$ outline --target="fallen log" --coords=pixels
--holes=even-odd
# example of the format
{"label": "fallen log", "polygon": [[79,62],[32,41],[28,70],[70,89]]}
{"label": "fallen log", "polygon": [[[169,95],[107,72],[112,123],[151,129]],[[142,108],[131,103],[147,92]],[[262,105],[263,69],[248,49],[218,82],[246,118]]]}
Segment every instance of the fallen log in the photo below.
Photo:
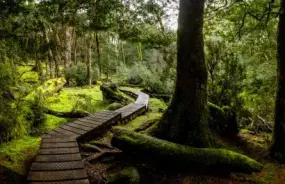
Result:
{"label": "fallen log", "polygon": [[105,99],[109,100],[113,102],[117,102],[122,104],[126,104],[130,103],[130,100],[123,96],[123,95],[118,89],[116,85],[114,84],[108,85],[104,84],[100,86],[100,91],[101,89],[104,99]]}
{"label": "fallen log", "polygon": [[113,129],[114,135],[112,139],[112,145],[122,150],[126,153],[134,153],[138,155],[151,155],[151,159],[162,164],[171,165],[172,167],[187,168],[203,169],[211,171],[219,170],[221,172],[228,172],[226,173],[234,172],[247,173],[258,172],[262,170],[263,166],[256,161],[244,155],[223,149],[207,148],[196,148],[177,144],[138,133],[122,128],[117,127]]}
{"label": "fallen log", "polygon": [[45,108],[43,108],[44,113],[52,115],[59,117],[68,118],[82,118],[90,115],[88,114],[90,113],[84,112],[73,111],[69,112],[60,112]]}

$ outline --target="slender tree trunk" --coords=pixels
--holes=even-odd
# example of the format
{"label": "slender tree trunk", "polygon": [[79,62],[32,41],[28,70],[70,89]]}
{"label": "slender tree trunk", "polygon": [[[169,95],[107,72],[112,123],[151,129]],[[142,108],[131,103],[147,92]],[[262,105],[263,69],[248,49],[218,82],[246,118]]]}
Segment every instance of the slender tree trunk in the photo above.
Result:
{"label": "slender tree trunk", "polygon": [[122,41],[120,41],[121,43],[122,59],[124,64],[126,65],[126,62],[124,49],[124,45]]}
{"label": "slender tree trunk", "polygon": [[61,45],[58,33],[58,28],[55,28],[56,32],[55,30],[55,35],[54,35],[56,43],[54,51],[54,52],[53,56],[54,54],[55,68],[55,77],[59,77],[59,66],[61,62]]}
{"label": "slender tree trunk", "polygon": [[278,66],[277,70],[278,74],[278,88],[276,97],[275,108],[275,119],[274,134],[274,138],[273,143],[271,149],[271,155],[276,158],[283,162],[285,162],[285,35],[285,13],[284,15],[285,7],[285,0],[281,0],[281,9],[279,17],[277,44],[277,58]]}
{"label": "slender tree trunk", "polygon": [[71,32],[72,28],[68,27],[66,27],[65,30],[65,68],[69,68],[71,64],[71,47],[72,41]]}
{"label": "slender tree trunk", "polygon": [[139,41],[137,48],[138,54],[138,60],[141,61],[143,60],[142,49],[142,45]]}
{"label": "slender tree trunk", "polygon": [[158,125],[156,135],[159,137],[178,143],[199,147],[206,147],[211,146],[211,138],[207,118],[208,114],[207,107],[207,73],[204,55],[203,44],[203,28],[204,0],[180,0],[180,7],[178,23],[178,39],[177,44],[178,48],[177,59],[177,77],[175,91],[171,103]]}
{"label": "slender tree trunk", "polygon": [[76,66],[77,62],[77,41],[76,30],[74,27],[73,32],[73,41],[74,39],[73,46],[73,62]]}
{"label": "slender tree trunk", "polygon": [[95,34],[96,39],[95,37],[96,41],[96,47],[98,62],[99,69],[99,73],[100,79],[102,74],[102,69],[101,58],[100,47],[99,36],[97,32]]}
{"label": "slender tree trunk", "polygon": [[92,34],[90,33],[87,38],[87,48],[88,46],[87,51],[87,69],[88,85],[90,85],[91,87],[92,83]]}
{"label": "slender tree trunk", "polygon": [[45,41],[48,46],[48,54],[49,68],[50,78],[53,78],[54,77],[53,73],[54,69],[54,63],[53,56],[50,44],[49,36],[48,31],[48,29],[44,28],[43,29],[45,30],[43,30]]}

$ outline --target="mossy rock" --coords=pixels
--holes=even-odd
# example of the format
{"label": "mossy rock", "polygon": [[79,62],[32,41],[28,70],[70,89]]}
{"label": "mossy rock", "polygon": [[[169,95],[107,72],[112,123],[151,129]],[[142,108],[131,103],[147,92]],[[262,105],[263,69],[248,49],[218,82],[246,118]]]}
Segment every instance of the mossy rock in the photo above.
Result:
{"label": "mossy rock", "polygon": [[110,104],[107,109],[113,111],[114,111],[122,107],[123,107],[123,105],[119,103],[115,102],[111,104]]}
{"label": "mossy rock", "polygon": [[140,176],[138,170],[134,167],[127,167],[115,173],[110,173],[106,175],[107,184],[139,184],[140,182]]}

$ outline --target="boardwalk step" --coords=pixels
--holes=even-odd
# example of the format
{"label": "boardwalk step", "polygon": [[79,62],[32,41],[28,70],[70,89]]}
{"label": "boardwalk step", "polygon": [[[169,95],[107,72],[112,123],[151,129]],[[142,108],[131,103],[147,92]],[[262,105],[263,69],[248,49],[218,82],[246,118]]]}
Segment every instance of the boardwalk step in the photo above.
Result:
{"label": "boardwalk step", "polygon": [[61,127],[61,128],[72,132],[75,133],[82,135],[86,133],[88,131],[83,130],[68,126],[69,125],[64,125],[62,126]]}
{"label": "boardwalk step", "polygon": [[34,181],[41,182],[46,181],[44,182],[51,181],[69,181],[77,179],[87,179],[87,177],[86,173],[84,169],[79,169],[81,170],[60,171],[44,171],[46,172],[38,171],[31,171],[28,176],[28,181]]}
{"label": "boardwalk step", "polygon": [[84,167],[82,161],[73,161],[69,162],[59,162],[43,163],[39,163],[37,162],[33,163],[30,170],[33,171],[55,171],[60,170],[58,171],[66,170],[70,170],[83,169]]}
{"label": "boardwalk step", "polygon": [[78,153],[74,153],[76,154],[70,154],[54,155],[37,155],[35,161],[36,162],[60,162],[73,161],[77,161],[81,160],[81,155]]}
{"label": "boardwalk step", "polygon": [[79,150],[78,145],[77,147],[71,148],[58,148],[44,149],[40,149],[38,153],[38,155],[53,155],[66,154],[79,153]]}
{"label": "boardwalk step", "polygon": [[87,126],[81,125],[79,125],[75,123],[68,123],[70,124],[65,124],[68,126],[83,130],[88,131],[92,130],[93,128]]}
{"label": "boardwalk step", "polygon": [[76,142],[78,141],[74,138],[43,138],[42,141],[42,143],[61,143],[72,142]]}
{"label": "boardwalk step", "polygon": [[76,180],[68,181],[54,182],[46,182],[48,181],[44,182],[30,182],[30,184],[89,184],[89,183],[88,179],[85,179],[81,180]]}
{"label": "boardwalk step", "polygon": [[41,148],[45,149],[46,148],[67,148],[78,147],[78,146],[77,142],[67,142],[63,143],[42,143],[40,147]]}
{"label": "boardwalk step", "polygon": [[118,121],[126,121],[147,110],[149,96],[140,92],[130,92],[126,91],[133,96],[137,96],[136,102],[123,107],[115,111],[104,110],[84,118],[77,119],[76,121],[66,124],[42,136],[42,142],[35,160],[31,167],[27,180],[31,184],[89,184],[82,159],[77,141],[78,138],[85,135],[88,136],[96,130],[110,125]]}

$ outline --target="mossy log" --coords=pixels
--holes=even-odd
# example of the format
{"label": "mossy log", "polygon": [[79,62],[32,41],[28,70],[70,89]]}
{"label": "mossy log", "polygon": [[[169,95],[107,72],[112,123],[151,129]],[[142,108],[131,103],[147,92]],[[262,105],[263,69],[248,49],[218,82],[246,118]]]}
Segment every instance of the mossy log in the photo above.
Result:
{"label": "mossy log", "polygon": [[45,108],[43,108],[44,113],[52,115],[59,117],[66,118],[82,118],[90,115],[88,114],[90,113],[84,112],[73,111],[69,112],[60,112]]}
{"label": "mossy log", "polygon": [[163,164],[170,165],[174,167],[189,168],[196,168],[215,171],[216,170],[227,172],[227,173],[232,172],[248,173],[257,172],[261,171],[263,167],[260,163],[244,155],[223,149],[207,148],[196,148],[177,144],[163,140],[155,138],[142,134],[133,132],[129,130],[122,128],[117,127],[113,129],[114,135],[112,139],[112,145],[124,151],[144,155],[151,155],[151,159]]}
{"label": "mossy log", "polygon": [[102,84],[100,88],[103,94],[103,96],[104,98],[113,102],[117,102],[125,104],[126,104],[130,101],[125,97],[123,96],[121,92],[120,92],[115,84],[109,84],[111,85]]}

